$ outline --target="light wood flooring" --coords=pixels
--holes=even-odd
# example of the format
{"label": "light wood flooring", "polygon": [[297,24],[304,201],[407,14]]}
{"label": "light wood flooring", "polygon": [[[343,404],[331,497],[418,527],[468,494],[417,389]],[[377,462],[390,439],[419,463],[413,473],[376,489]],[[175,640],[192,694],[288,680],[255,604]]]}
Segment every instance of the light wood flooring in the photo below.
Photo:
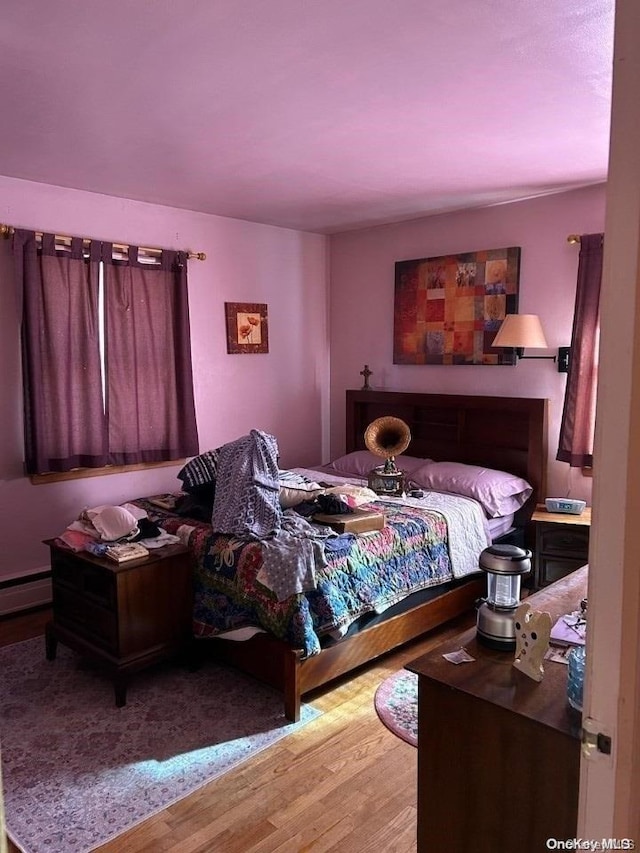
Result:
{"label": "light wood flooring", "polygon": [[[358,671],[355,676],[341,680],[304,698],[323,712],[322,716],[228,773],[98,849],[100,853],[339,853],[416,853],[416,802],[417,750],[390,733],[378,719],[373,702],[375,690],[385,678],[444,639],[473,625],[474,614],[461,618]],[[48,610],[0,621],[0,646],[43,634]],[[9,842],[8,853],[18,853],[17,848]]]}

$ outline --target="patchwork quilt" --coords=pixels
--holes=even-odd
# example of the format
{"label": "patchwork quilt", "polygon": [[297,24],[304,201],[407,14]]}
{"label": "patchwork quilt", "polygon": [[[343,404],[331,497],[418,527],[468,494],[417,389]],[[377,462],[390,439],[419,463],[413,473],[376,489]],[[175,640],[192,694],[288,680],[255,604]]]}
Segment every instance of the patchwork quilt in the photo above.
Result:
{"label": "patchwork quilt", "polygon": [[[363,614],[382,611],[414,592],[441,584],[477,569],[477,555],[489,542],[482,517],[474,502],[464,498],[451,498],[473,506],[455,510],[448,520],[446,508],[439,502],[436,508],[423,505],[410,505],[389,499],[364,504],[361,508],[384,513],[387,522],[383,529],[363,534],[333,535],[324,540],[325,565],[316,568],[315,588],[280,599],[257,578],[263,565],[262,541],[244,540],[226,534],[215,534],[209,523],[179,516],[142,498],[134,502],[170,533],[177,535],[187,544],[194,558],[194,597],[193,632],[196,637],[216,636],[236,629],[252,627],[267,630],[301,651],[305,657],[320,652],[322,636],[339,634]],[[451,547],[450,536],[458,524],[457,547]],[[460,540],[461,530],[466,538],[466,544]],[[466,550],[461,562],[461,547]]]}

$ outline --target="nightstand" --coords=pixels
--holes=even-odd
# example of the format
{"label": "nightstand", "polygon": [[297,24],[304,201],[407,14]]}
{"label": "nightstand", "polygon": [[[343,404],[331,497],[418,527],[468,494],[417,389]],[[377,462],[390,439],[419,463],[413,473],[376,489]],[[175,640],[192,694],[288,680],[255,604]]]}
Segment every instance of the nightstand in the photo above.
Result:
{"label": "nightstand", "polygon": [[177,654],[188,646],[191,634],[192,604],[192,566],[189,551],[181,544],[168,545],[150,552],[148,557],[119,564],[86,552],[75,552],[58,544],[56,540],[47,540],[51,555],[53,602],[53,618],[45,628],[46,658],[54,661],[58,641],[105,667],[113,679],[116,705],[120,707],[126,705],[126,692],[129,675],[157,661]]}
{"label": "nightstand", "polygon": [[591,519],[591,508],[587,507],[579,516],[563,513],[551,513],[547,511],[544,504],[539,504],[530,519],[535,526],[534,570],[536,589],[545,586],[565,576],[588,562],[589,539]]}

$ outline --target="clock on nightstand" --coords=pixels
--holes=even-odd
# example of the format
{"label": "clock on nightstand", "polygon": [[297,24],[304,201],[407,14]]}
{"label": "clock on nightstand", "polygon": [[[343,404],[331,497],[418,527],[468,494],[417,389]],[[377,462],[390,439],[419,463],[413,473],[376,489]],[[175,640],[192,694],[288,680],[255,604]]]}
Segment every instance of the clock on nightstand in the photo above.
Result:
{"label": "clock on nightstand", "polygon": [[591,519],[591,508],[587,507],[578,515],[549,512],[544,504],[539,504],[530,519],[535,527],[534,568],[534,582],[536,588],[543,587],[567,575],[588,562],[589,539]]}

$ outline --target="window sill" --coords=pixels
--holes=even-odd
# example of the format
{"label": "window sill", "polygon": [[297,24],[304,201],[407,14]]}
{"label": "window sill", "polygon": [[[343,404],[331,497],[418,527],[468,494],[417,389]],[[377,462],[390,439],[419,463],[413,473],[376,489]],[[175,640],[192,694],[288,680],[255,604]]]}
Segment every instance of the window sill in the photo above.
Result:
{"label": "window sill", "polygon": [[111,475],[164,467],[184,466],[186,459],[180,459],[160,462],[148,463],[141,463],[129,465],[112,466],[108,466],[101,468],[80,468],[65,472],[54,472],[34,475],[30,476],[30,482],[34,485],[38,485],[94,477]]}

